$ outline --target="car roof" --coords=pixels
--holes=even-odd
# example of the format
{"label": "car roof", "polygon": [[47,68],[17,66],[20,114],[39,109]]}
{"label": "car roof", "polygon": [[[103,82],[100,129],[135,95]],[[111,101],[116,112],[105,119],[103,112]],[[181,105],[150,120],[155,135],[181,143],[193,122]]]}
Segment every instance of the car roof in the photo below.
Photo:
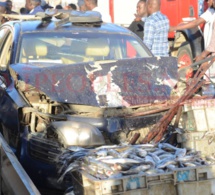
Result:
{"label": "car roof", "polygon": [[114,33],[118,33],[133,34],[129,30],[123,27],[119,26],[115,24],[109,23],[102,23],[99,25],[81,25],[69,23],[57,27],[55,24],[55,21],[46,22],[40,21],[42,20],[26,21],[21,21],[16,20],[14,21],[10,21],[2,25],[9,25],[13,28],[19,27],[21,33],[32,32],[53,31],[53,30],[57,32],[67,31],[71,31],[96,32],[106,33],[105,32]]}

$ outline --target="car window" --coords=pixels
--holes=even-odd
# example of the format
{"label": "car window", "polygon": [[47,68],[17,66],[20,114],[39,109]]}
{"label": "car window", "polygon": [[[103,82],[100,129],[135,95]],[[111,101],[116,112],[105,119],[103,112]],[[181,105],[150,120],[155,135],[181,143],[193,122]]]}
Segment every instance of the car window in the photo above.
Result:
{"label": "car window", "polygon": [[57,63],[72,64],[80,62],[84,62],[106,60],[112,60],[125,59],[139,57],[147,57],[151,55],[141,41],[140,42],[130,35],[120,34],[115,34],[95,33],[56,33],[50,32],[52,33],[35,33],[23,34],[21,44],[19,62],[22,63],[31,63],[38,62]]}
{"label": "car window", "polygon": [[2,29],[0,32],[0,46],[1,44],[0,49],[1,47],[0,56],[0,62],[3,67],[4,64],[6,68],[9,65],[10,61],[11,52],[12,42],[12,33],[8,32],[10,31],[6,29]]}
{"label": "car window", "polygon": [[0,48],[2,51],[2,46],[6,37],[7,37],[9,30],[5,28],[4,28],[0,30]]}

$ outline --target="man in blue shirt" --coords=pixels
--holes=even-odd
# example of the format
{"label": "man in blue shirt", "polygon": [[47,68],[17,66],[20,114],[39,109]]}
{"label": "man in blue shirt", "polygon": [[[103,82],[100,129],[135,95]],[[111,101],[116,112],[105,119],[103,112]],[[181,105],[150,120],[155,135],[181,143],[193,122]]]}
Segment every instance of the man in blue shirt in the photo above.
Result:
{"label": "man in blue shirt", "polygon": [[169,21],[167,17],[163,14],[160,11],[160,0],[148,0],[147,3],[147,8],[148,18],[146,18],[144,26],[144,38],[143,40],[146,45],[152,52],[155,56],[169,56],[168,34],[169,28]]}
{"label": "man in blue shirt", "polygon": [[[43,8],[41,6],[41,0],[31,0],[30,2],[30,6],[28,3],[27,9],[31,9],[30,10],[29,14],[32,15],[34,15],[39,12],[44,12]],[[30,1],[29,0],[25,2],[27,3],[26,4]]]}

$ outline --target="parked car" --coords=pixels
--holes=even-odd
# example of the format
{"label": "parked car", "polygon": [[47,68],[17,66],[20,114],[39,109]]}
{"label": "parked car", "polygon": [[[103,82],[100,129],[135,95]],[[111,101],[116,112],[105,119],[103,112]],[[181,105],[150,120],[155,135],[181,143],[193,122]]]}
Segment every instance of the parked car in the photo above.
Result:
{"label": "parked car", "polygon": [[137,130],[152,124],[160,118],[161,114],[142,116],[141,112],[146,110],[145,104],[151,104],[169,99],[171,90],[177,79],[177,59],[170,57],[156,58],[136,35],[124,28],[113,24],[107,24],[94,20],[90,17],[84,17],[85,19],[64,23],[60,24],[59,20],[33,20],[26,17],[25,21],[17,20],[6,23],[0,27],[0,113],[1,131],[4,137],[11,147],[28,174],[41,191],[51,188],[64,190],[66,184],[58,184],[55,163],[56,156],[60,154],[63,149],[75,145],[85,147],[90,147],[112,143],[122,143],[127,141],[130,131]]}

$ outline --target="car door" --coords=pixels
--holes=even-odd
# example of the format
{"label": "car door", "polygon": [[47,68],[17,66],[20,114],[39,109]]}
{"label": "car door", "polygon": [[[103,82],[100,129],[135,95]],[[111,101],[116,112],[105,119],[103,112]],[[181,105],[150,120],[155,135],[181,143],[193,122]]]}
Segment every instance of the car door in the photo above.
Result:
{"label": "car door", "polygon": [[0,124],[1,122],[0,128],[3,135],[6,140],[9,144],[11,146],[15,148],[17,147],[18,142],[19,128],[18,111],[18,107],[15,101],[15,97],[17,96],[13,94],[18,94],[18,93],[14,86],[15,86],[11,76],[11,73],[9,67],[11,61],[12,49],[13,39],[13,35],[9,28],[8,29],[7,26],[0,28]]}
{"label": "car door", "polygon": [[[0,70],[1,80],[7,87],[9,84],[9,79],[7,75],[8,74],[7,67],[9,64],[10,59],[10,55],[11,51],[10,50],[12,42],[12,35],[9,30],[10,29],[4,28],[3,27],[0,31]],[[5,88],[0,87],[1,92],[0,95],[0,99],[3,94],[2,91],[6,91],[3,89]]]}

